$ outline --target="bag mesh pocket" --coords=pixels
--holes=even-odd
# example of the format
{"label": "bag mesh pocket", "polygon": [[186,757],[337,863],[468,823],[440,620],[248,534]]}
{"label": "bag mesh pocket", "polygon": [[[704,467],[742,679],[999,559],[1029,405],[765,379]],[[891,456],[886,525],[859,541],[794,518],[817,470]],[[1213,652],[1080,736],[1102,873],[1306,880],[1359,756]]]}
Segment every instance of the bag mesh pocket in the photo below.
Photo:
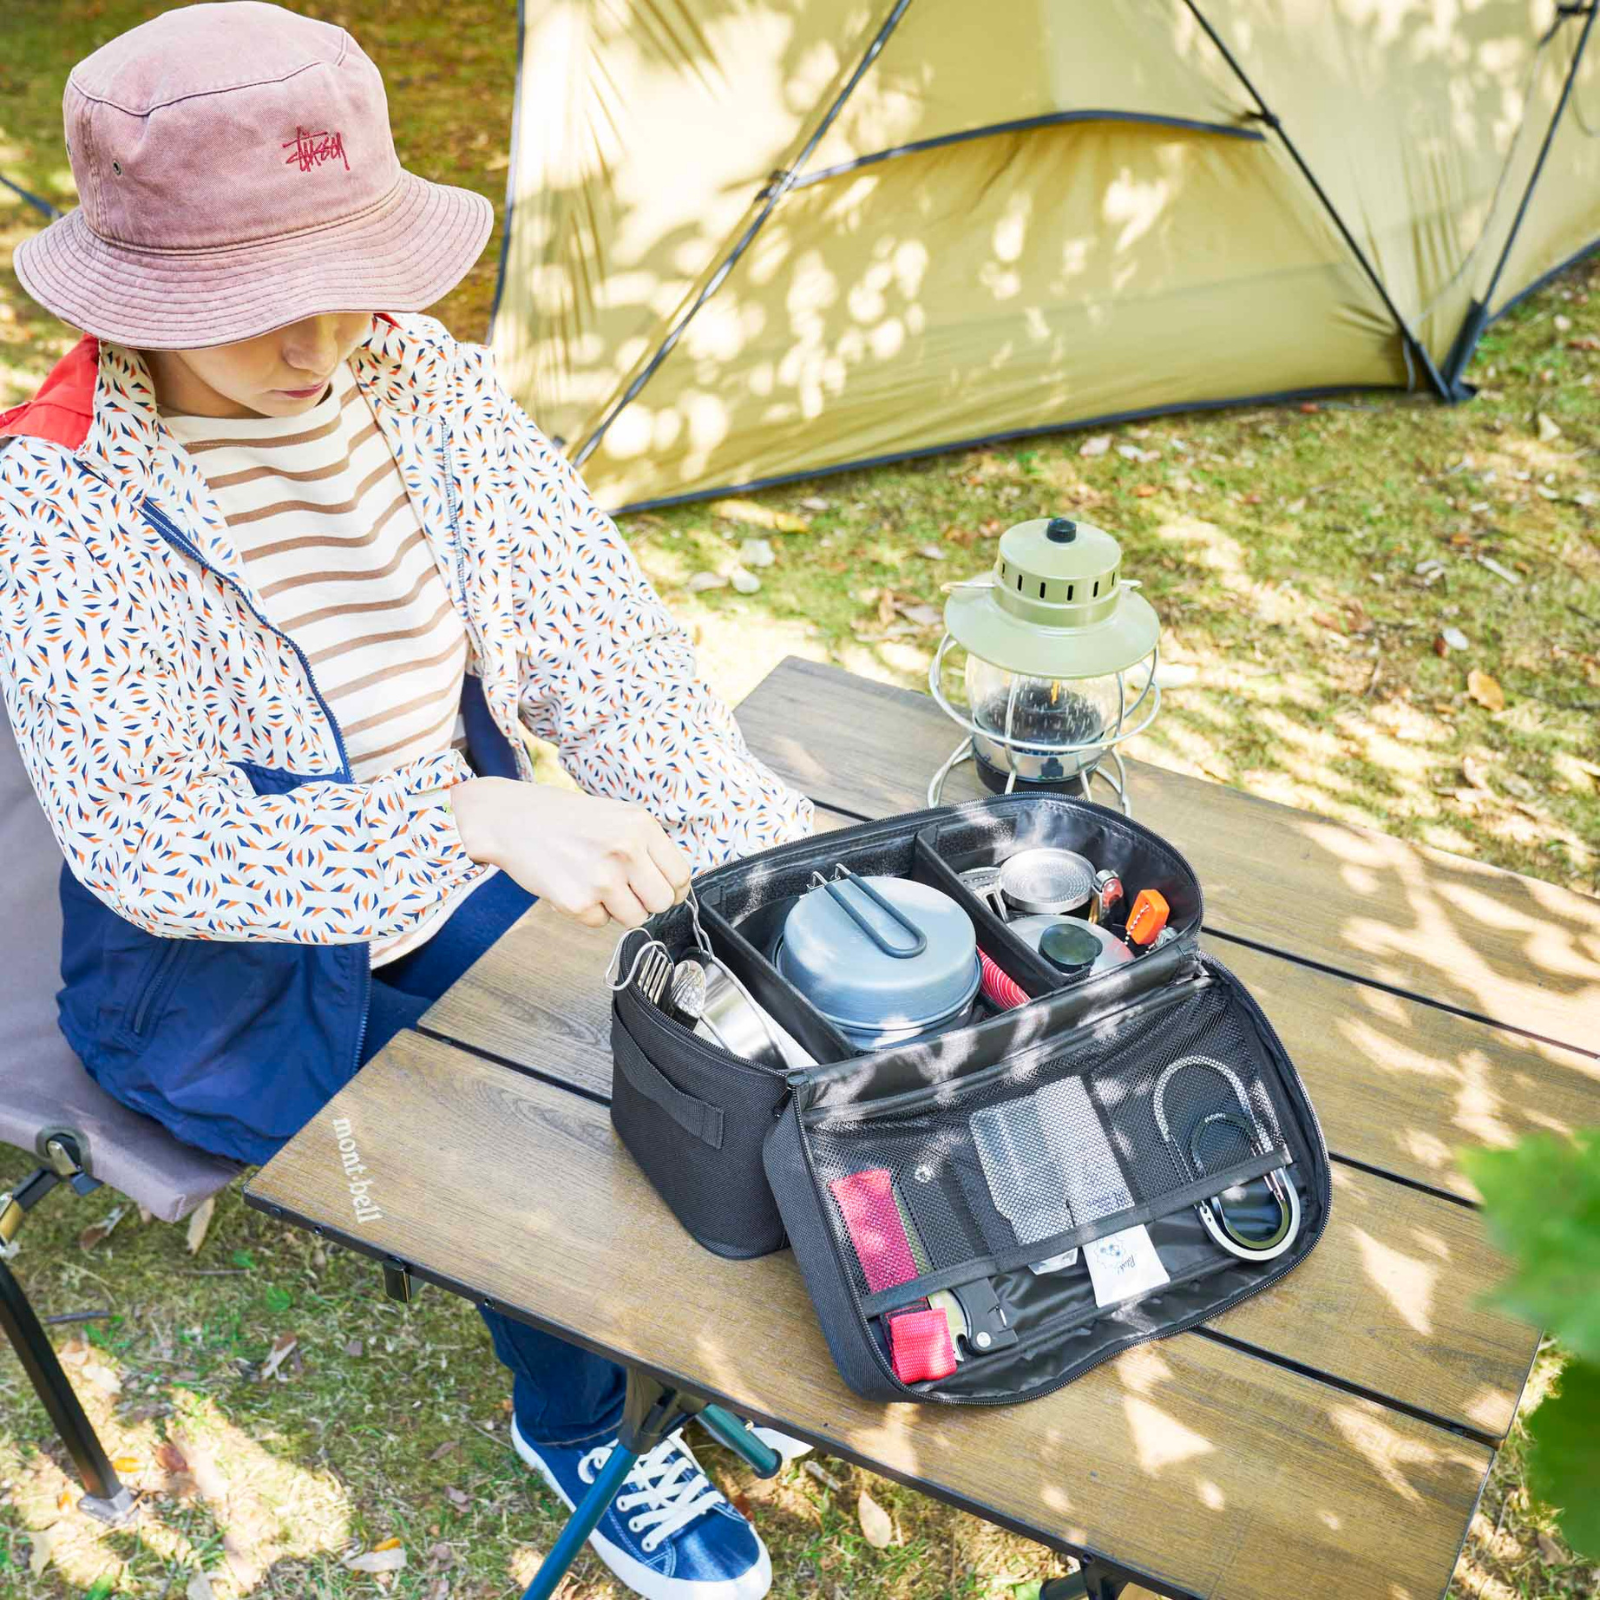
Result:
{"label": "bag mesh pocket", "polygon": [[[1273,1070],[1251,1021],[1223,984],[1210,984],[1169,1005],[1093,1025],[1026,1074],[1001,1075],[916,1113],[831,1118],[811,1124],[806,1134],[831,1224],[859,1297],[1065,1233],[1144,1206],[1160,1213],[1164,1197],[1230,1165],[1266,1154],[1284,1142],[1267,1081]],[[1058,1270],[1074,1252],[1032,1264],[1035,1271]]]}

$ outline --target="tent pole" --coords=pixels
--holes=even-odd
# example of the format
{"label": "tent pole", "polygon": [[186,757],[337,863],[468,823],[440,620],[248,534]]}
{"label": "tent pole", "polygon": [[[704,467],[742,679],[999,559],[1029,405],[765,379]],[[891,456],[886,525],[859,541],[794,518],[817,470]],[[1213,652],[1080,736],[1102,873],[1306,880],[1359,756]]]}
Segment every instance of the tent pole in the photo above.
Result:
{"label": "tent pole", "polygon": [[690,321],[718,289],[796,179],[808,159],[821,142],[911,4],[911,0],[897,0],[863,56],[811,135],[788,167],[773,175],[763,192],[761,209],[709,278],[686,311],[627,389],[573,456],[573,465],[581,468],[620,413],[635,398],[675,346]]}
{"label": "tent pole", "polygon": [[1489,281],[1481,297],[1472,301],[1447,361],[1444,376],[1450,386],[1453,399],[1465,399],[1473,390],[1461,384],[1461,376],[1491,318],[1490,306],[1524,219],[1570,97],[1596,18],[1596,3],[1580,7],[1564,6],[1559,9],[1557,23],[1582,14],[1585,20],[1560,94],[1520,203]]}
{"label": "tent pole", "polygon": [[1284,147],[1303,175],[1383,301],[1402,336],[1405,348],[1419,360],[1436,394],[1442,399],[1451,399],[1449,388],[1428,351],[1412,330],[1344,220],[1277,116],[1267,106],[1260,93],[1224,41],[1200,10],[1196,0],[1184,0],[1185,5],[1257,106],[1259,119],[1277,133]]}
{"label": "tent pole", "polygon": [[485,342],[492,347],[495,327],[504,291],[512,234],[521,112],[521,99],[525,44],[525,0],[517,0],[517,60],[514,87],[502,237],[499,255],[495,292],[489,315]]}

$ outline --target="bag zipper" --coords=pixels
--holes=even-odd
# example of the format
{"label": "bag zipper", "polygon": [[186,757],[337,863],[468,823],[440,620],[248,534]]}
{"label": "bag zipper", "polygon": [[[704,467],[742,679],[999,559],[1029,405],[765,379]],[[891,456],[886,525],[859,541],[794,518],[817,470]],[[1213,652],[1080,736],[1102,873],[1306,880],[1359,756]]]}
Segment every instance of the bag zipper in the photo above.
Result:
{"label": "bag zipper", "polygon": [[[208,563],[193,544],[147,496],[141,500],[141,513],[163,540],[234,590],[246,608],[262,627],[288,645],[300,663],[308,686],[333,732],[340,761],[339,780],[353,782],[349,759],[342,732],[316,682],[306,655],[295,641],[271,624],[254,605],[240,583],[233,576],[222,573]],[[354,1075],[360,1064],[369,1020],[372,977],[369,945],[363,942],[361,1012],[350,1076]]]}
{"label": "bag zipper", "polygon": [[[1134,1333],[1110,1345],[1085,1364],[1027,1394],[998,1397],[962,1397],[909,1387],[899,1380],[874,1337],[867,1317],[862,1313],[832,1220],[825,1228],[838,1270],[861,1332],[881,1373],[900,1394],[920,1403],[934,1402],[947,1405],[997,1406],[1046,1397],[1113,1358],[1140,1344],[1191,1330],[1223,1315],[1246,1299],[1265,1290],[1305,1260],[1323,1236],[1329,1219],[1331,1192],[1326,1145],[1318,1119],[1272,1027],[1241,982],[1220,963],[1202,953],[1201,964],[1216,967],[1233,994],[1240,995],[1275,1051],[1269,1051],[1299,1109],[1307,1114],[1322,1161],[1316,1167],[1320,1220],[1302,1249],[1279,1259],[1259,1278],[1205,1310],[1182,1318],[1154,1332]],[[804,1125],[797,1113],[796,1120],[803,1156],[814,1193],[823,1194]]]}
{"label": "bag zipper", "polygon": [[[936,1085],[924,1085],[881,1100],[857,1102],[819,1115],[818,1120],[849,1122],[869,1121],[881,1116],[887,1118],[913,1110],[918,1101],[929,1100],[941,1104],[951,1103],[951,1098],[982,1084],[989,1074],[1009,1075],[1018,1071],[1015,1059],[1003,1058],[963,1078],[958,1074]],[[1084,1030],[1101,1028],[1111,1021],[1130,1022],[1150,1012],[1166,1009],[1191,999],[1205,974],[1197,970],[1161,989],[1141,995],[1121,1007],[1073,1022],[1057,1037],[1028,1047],[1028,1052],[1037,1054],[1040,1064],[1056,1059]],[[789,1074],[790,1087],[799,1092],[822,1080],[824,1074],[848,1075],[844,1068],[858,1069],[865,1056],[841,1063],[831,1063]],[[1029,1006],[1043,1005],[1069,991],[1060,991],[1028,1002]]]}

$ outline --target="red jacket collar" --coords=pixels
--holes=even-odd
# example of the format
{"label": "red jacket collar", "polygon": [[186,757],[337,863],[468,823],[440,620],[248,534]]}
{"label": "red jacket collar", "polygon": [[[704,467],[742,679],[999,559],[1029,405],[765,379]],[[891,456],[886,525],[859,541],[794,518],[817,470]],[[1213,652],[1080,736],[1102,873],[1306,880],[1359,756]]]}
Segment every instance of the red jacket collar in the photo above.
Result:
{"label": "red jacket collar", "polygon": [[[32,400],[0,413],[0,437],[23,435],[43,439],[76,452],[83,445],[92,422],[95,387],[98,373],[99,339],[87,333],[53,368]],[[377,312],[379,318],[397,326],[396,319],[389,313]]]}

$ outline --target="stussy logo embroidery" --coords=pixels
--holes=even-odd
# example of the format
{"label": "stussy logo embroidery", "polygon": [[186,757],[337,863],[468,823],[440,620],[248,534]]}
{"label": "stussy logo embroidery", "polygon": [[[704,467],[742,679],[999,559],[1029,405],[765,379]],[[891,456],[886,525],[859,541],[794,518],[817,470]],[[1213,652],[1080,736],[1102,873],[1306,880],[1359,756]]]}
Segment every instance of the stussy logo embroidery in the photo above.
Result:
{"label": "stussy logo embroidery", "polygon": [[309,171],[334,158],[341,160],[348,171],[349,167],[340,132],[311,132],[297,125],[296,139],[285,142],[281,147],[291,151],[284,164],[294,164],[303,172]]}

